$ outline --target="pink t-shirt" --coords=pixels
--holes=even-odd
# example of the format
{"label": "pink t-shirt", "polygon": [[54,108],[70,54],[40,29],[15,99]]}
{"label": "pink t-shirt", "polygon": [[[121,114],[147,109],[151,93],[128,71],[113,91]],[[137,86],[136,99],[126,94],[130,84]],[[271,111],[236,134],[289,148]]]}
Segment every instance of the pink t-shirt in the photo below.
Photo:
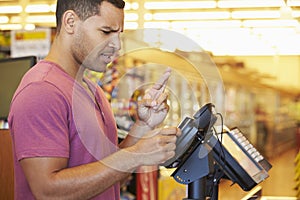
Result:
{"label": "pink t-shirt", "polygon": [[[99,160],[117,150],[117,131],[114,118],[109,103],[100,87],[88,80],[85,80],[95,97],[93,97],[79,84],[59,67],[54,63],[46,61],[41,61],[35,66],[29,70],[23,78],[14,96],[11,106],[10,114],[8,119],[12,137],[14,150],[15,184],[15,199],[27,200],[28,199],[34,199],[19,162],[22,158],[41,157],[60,157],[69,158],[68,167],[73,167]],[[119,184],[117,184],[93,199],[99,200],[114,200],[119,199]]]}

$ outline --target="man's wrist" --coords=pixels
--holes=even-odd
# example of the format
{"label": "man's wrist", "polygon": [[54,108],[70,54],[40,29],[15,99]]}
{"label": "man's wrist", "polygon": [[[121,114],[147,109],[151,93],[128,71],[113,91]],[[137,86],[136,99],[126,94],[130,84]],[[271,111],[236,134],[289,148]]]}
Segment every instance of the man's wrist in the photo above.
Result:
{"label": "man's wrist", "polygon": [[129,135],[134,138],[135,138],[136,141],[140,139],[142,137],[149,131],[153,130],[153,128],[152,128],[146,123],[142,121],[136,121],[134,125],[132,126],[130,132],[129,130]]}
{"label": "man's wrist", "polygon": [[137,120],[135,124],[136,127],[144,130],[149,131],[154,129],[154,127],[152,127],[147,123],[143,121],[139,120]]}
{"label": "man's wrist", "polygon": [[[120,172],[128,173],[132,173],[139,167],[141,162],[143,162],[138,158],[140,157],[138,153],[136,153],[134,145],[133,146],[122,149],[99,161],[100,162],[111,168]],[[120,164],[120,161],[123,161],[122,164]]]}

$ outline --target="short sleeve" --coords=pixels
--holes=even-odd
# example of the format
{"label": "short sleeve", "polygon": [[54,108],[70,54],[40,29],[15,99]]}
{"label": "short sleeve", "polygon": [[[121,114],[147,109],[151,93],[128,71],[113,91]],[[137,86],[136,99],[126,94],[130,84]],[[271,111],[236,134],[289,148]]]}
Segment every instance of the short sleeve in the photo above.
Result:
{"label": "short sleeve", "polygon": [[70,111],[67,100],[57,87],[47,82],[42,81],[40,82],[35,82],[28,85],[16,94],[12,102],[9,119],[9,123],[12,135],[15,152],[18,160],[31,157],[69,157],[69,149],[68,116],[70,115]]}

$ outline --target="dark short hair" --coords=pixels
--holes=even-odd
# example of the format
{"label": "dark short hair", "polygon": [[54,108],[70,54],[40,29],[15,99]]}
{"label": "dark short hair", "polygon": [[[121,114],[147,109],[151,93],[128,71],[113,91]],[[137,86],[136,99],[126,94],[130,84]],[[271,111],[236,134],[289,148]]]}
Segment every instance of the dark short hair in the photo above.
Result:
{"label": "dark short hair", "polygon": [[62,17],[65,11],[69,10],[73,10],[78,16],[83,21],[92,16],[99,14],[99,9],[102,2],[105,1],[110,3],[118,8],[123,9],[126,3],[122,0],[57,0],[56,15],[56,20],[57,32],[59,32],[61,27],[62,21]]}

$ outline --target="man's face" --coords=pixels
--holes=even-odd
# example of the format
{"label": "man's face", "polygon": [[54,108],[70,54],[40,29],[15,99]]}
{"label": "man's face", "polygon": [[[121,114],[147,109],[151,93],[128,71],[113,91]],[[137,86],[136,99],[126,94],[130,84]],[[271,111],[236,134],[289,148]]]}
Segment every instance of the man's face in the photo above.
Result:
{"label": "man's face", "polygon": [[104,1],[100,7],[100,14],[91,17],[84,21],[80,21],[75,31],[75,35],[74,40],[72,47],[73,55],[78,62],[84,64],[81,67],[87,68],[91,70],[100,72],[104,72],[108,63],[109,63],[117,56],[119,51],[121,47],[120,40],[120,34],[123,30],[124,13],[123,10],[116,7],[108,2]]}

